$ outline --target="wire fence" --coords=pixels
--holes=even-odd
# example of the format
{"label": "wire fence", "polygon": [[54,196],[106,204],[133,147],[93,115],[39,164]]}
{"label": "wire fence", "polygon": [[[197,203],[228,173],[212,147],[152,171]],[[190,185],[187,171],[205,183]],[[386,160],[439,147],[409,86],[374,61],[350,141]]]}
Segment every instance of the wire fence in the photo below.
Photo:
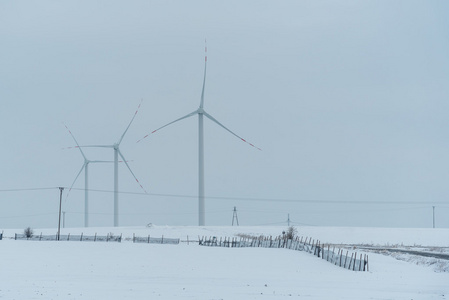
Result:
{"label": "wire fence", "polygon": [[[111,233],[105,236],[98,235],[96,234],[92,236],[83,234],[79,235],[74,235],[70,234],[64,235],[60,235],[56,234],[52,235],[42,235],[42,232],[40,235],[20,234],[15,233],[14,238],[16,240],[46,241],[77,241],[106,242],[122,242],[122,235],[118,236]],[[161,237],[152,237],[149,235],[146,237],[141,237],[133,235],[132,239],[133,243],[164,244],[180,244],[180,239]],[[130,239],[126,237],[125,241],[129,241]],[[2,237],[0,233],[0,241]]]}
{"label": "wire fence", "polygon": [[42,233],[38,235],[15,234],[14,240],[21,240],[44,241],[80,241],[103,242],[122,242],[122,235],[118,236],[112,235],[114,234],[109,234],[105,236],[101,236],[96,234],[92,236],[82,234],[80,235],[70,235],[72,234],[64,235],[60,235],[56,234],[52,235],[42,235]]}
{"label": "wire fence", "polygon": [[365,254],[358,257],[357,252],[351,254],[347,249],[345,254],[343,249],[330,248],[330,245],[323,245],[320,241],[307,237],[305,239],[297,237],[292,240],[282,236],[275,237],[274,239],[271,237],[256,237],[250,238],[246,237],[236,238],[238,237],[230,238],[203,237],[199,237],[199,245],[214,247],[252,247],[275,248],[283,248],[306,252],[325,260],[337,266],[354,271],[369,271],[368,260],[368,255]]}
{"label": "wire fence", "polygon": [[147,237],[141,237],[135,236],[133,233],[133,243],[139,243],[158,244],[178,244],[180,243],[180,239],[168,238],[164,238],[164,236],[163,236],[160,238],[151,237],[149,234]]}

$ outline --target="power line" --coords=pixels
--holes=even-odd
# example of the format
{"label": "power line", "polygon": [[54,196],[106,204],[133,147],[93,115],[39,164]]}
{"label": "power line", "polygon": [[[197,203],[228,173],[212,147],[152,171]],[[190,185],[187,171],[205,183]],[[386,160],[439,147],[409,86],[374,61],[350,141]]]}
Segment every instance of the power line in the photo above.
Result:
{"label": "power line", "polygon": [[[428,205],[432,204],[449,205],[449,202],[445,201],[394,201],[375,201],[371,200],[367,201],[345,200],[331,200],[309,199],[296,199],[274,198],[259,198],[237,197],[213,196],[207,196],[208,199],[242,201],[267,202],[276,202],[299,203],[322,204],[359,204],[363,205],[368,204],[381,205],[379,204],[388,205]],[[121,191],[120,194],[137,195],[139,196],[154,197],[188,198],[197,199],[198,195],[176,194],[131,192]],[[59,189],[59,187],[47,187],[43,188],[31,188],[9,189],[2,189],[0,192],[16,192],[27,191],[46,190]],[[115,191],[98,189],[88,189],[88,191],[106,193],[113,193]],[[87,189],[77,188],[71,188],[74,190],[84,191]]]}
{"label": "power line", "polygon": [[0,192],[12,192],[29,191],[44,190],[48,190],[59,189],[59,187],[47,187],[45,188],[28,188],[10,189],[0,189]]}
{"label": "power line", "polygon": [[[272,198],[258,198],[236,197],[214,196],[207,196],[208,199],[225,200],[253,201],[258,202],[280,202],[303,203],[309,203],[313,204],[317,203],[324,204],[389,204],[419,205],[417,204],[442,204],[449,205],[449,202],[437,201],[428,202],[424,201],[372,201],[374,200],[367,201],[345,200],[321,200],[317,199],[313,200],[309,199],[294,199]],[[124,194],[136,195],[154,197],[154,196],[165,197],[188,198],[196,199],[199,197],[197,195],[175,194],[153,193],[131,192],[118,192]],[[93,189],[89,189],[89,191],[107,193],[113,193],[114,191],[109,190]],[[74,190],[80,190],[84,191],[86,189],[78,188],[71,188]]]}
{"label": "power line", "polygon": [[12,219],[16,218],[31,217],[43,216],[50,215],[57,215],[57,213],[43,213],[39,214],[30,214],[17,216],[0,216],[0,219]]}

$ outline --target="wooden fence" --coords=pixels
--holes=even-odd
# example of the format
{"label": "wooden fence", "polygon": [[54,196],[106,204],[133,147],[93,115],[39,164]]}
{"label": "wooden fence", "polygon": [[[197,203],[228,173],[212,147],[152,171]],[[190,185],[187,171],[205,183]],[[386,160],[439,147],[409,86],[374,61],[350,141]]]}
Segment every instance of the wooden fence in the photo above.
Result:
{"label": "wooden fence", "polygon": [[281,236],[273,238],[269,237],[247,238],[239,238],[235,237],[231,238],[199,237],[199,245],[215,247],[253,247],[276,248],[283,248],[300,251],[304,251],[323,259],[337,266],[354,271],[369,271],[368,260],[368,255],[365,254],[358,257],[357,252],[351,254],[347,249],[345,254],[343,249],[330,248],[330,245],[323,245],[320,241],[307,237],[305,239],[297,237],[294,239],[290,239]]}

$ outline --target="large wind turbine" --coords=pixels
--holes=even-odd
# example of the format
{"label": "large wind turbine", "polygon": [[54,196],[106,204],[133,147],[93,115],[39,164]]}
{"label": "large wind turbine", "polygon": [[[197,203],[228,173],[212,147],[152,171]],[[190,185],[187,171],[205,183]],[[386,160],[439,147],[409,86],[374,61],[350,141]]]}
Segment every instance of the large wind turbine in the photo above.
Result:
{"label": "large wind turbine", "polygon": [[250,143],[233,132],[227,128],[204,110],[204,94],[206,78],[207,60],[207,47],[205,47],[205,56],[204,75],[203,82],[200,105],[198,109],[157,129],[148,134],[138,141],[139,142],[157,131],[174,123],[198,114],[199,149],[198,154],[199,161],[198,170],[198,185],[199,219],[199,226],[205,226],[205,206],[204,183],[204,144],[203,121],[203,117],[205,116],[218,125],[230,133],[244,142],[261,151],[261,149]]}
{"label": "large wind turbine", "polygon": [[79,145],[79,144],[72,133],[66,125],[64,125],[72,137],[76,144],[78,149],[80,150],[80,152],[84,159],[84,162],[82,167],[75,178],[66,196],[67,198],[72,188],[83,170],[84,168],[85,174],[84,173],[85,178],[85,190],[84,217],[84,226],[88,228],[88,216],[89,212],[88,197],[88,168],[90,163],[111,163],[112,161],[89,160],[84,153]]}
{"label": "large wind turbine", "polygon": [[140,186],[145,193],[147,193],[131,169],[127,162],[127,161],[121,152],[119,147],[123,139],[135,118],[142,103],[140,103],[133,117],[117,143],[110,145],[96,145],[78,146],[81,148],[85,147],[104,148],[112,148],[114,151],[114,225],[115,227],[119,226],[119,217],[118,213],[119,209],[118,202],[119,201],[118,196],[118,156],[120,156],[130,172],[136,181]]}

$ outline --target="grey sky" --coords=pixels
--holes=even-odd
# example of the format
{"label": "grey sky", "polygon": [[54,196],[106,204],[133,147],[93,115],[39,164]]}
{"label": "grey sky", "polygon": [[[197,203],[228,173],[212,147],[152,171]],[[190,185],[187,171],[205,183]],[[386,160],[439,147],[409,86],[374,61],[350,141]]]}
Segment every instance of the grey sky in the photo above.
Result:
{"label": "grey sky", "polygon": [[[449,156],[448,152],[449,6],[445,1],[284,1],[219,2],[211,1],[68,1],[1,1],[0,6],[0,82],[2,150],[0,190],[69,186],[84,162],[78,150],[60,150],[74,144],[63,123],[67,125],[81,144],[111,144],[119,140],[142,98],[142,107],[120,147],[139,180],[152,195],[120,194],[120,224],[129,226],[146,224],[197,225],[197,116],[177,123],[136,144],[147,133],[196,109],[199,105],[204,67],[204,38],[208,40],[208,65],[205,98],[205,110],[236,133],[264,150],[255,150],[205,119],[206,196],[213,196],[206,201],[206,225],[230,225],[233,208],[237,206],[240,223],[244,226],[285,222],[288,212],[293,221],[310,225],[428,227],[432,225],[432,205],[436,206],[437,227],[449,227]],[[0,192],[0,228],[51,227],[57,223],[58,189],[37,191]],[[92,191],[90,223],[94,226],[112,226],[113,194]],[[63,201],[67,227],[83,225],[84,179],[82,174],[67,200]],[[90,188],[113,191],[113,165],[90,165]],[[127,170],[120,165],[120,191],[142,192]],[[89,159],[113,160],[112,150],[90,150],[85,151]]]}

